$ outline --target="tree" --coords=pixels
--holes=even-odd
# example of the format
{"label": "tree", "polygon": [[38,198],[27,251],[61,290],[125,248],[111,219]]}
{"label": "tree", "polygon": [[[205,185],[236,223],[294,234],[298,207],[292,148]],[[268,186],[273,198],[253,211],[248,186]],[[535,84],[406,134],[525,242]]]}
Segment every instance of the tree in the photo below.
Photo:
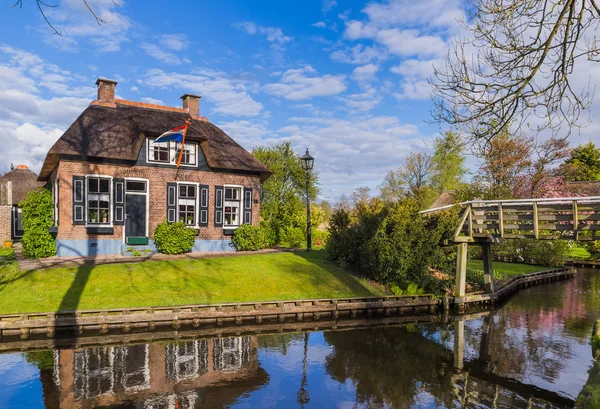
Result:
{"label": "tree", "polygon": [[581,145],[573,149],[561,169],[566,179],[572,181],[585,181],[600,180],[600,149],[591,141],[585,145]]}
{"label": "tree", "polygon": [[[54,33],[55,34],[62,36],[61,32],[58,31],[48,18],[45,11],[49,8],[57,8],[59,4],[49,4],[42,0],[35,0],[36,5],[38,9],[44,20]],[[94,18],[99,27],[103,24],[109,23],[109,21],[103,18],[96,12],[94,8],[89,5],[88,0],[81,0],[89,12]],[[23,6],[23,0],[17,0],[10,8],[15,8],[17,7],[21,9]],[[117,7],[119,5],[114,1],[111,2]]]}
{"label": "tree", "polygon": [[370,190],[372,190],[368,187],[360,187],[355,189],[351,196],[352,200],[352,201],[355,206],[360,203],[366,202],[369,200],[370,196]]}
{"label": "tree", "polygon": [[530,154],[532,149],[532,140],[522,135],[513,135],[506,129],[476,154],[484,161],[479,170],[477,177],[487,185],[488,191],[487,195],[497,199],[512,197],[512,190],[518,177],[527,169],[531,166]]}
{"label": "tree", "polygon": [[388,172],[384,181],[380,189],[382,198],[386,201],[396,201],[407,198],[413,198],[417,201],[419,208],[423,209],[430,205],[435,199],[436,192],[431,188],[431,156],[426,153],[420,152],[412,152],[408,157],[403,165],[397,170]]}
{"label": "tree", "polygon": [[455,41],[448,55],[446,69],[436,69],[432,80],[434,108],[433,113],[434,120],[447,124],[478,141],[489,141],[501,134],[506,127],[514,122],[519,129],[534,114],[537,130],[550,129],[555,134],[567,127],[580,126],[579,115],[591,104],[592,97],[588,87],[580,89],[573,83],[575,65],[582,60],[598,61],[600,53],[595,37],[600,10],[600,3],[596,0],[538,0],[518,1],[496,0],[473,0],[467,10],[468,14],[463,26],[470,38]]}
{"label": "tree", "polygon": [[[296,225],[300,215],[306,211],[305,203],[306,189],[306,173],[302,167],[299,155],[294,152],[290,141],[285,141],[272,147],[258,147],[251,152],[272,171],[272,175],[262,184],[261,207],[261,219],[275,231],[277,243],[281,240],[283,230],[287,227],[304,227]],[[315,199],[319,192],[316,172],[311,172],[311,177],[309,183],[309,193],[311,200]]]}
{"label": "tree", "polygon": [[439,193],[445,191],[457,189],[463,183],[463,178],[467,171],[465,164],[464,147],[459,134],[451,132],[447,132],[441,137],[434,139],[434,153],[431,159],[431,183],[433,188]]}
{"label": "tree", "polygon": [[322,201],[317,205],[322,209],[323,213],[323,222],[327,223],[330,219],[333,212],[333,208],[331,204],[326,201]]}
{"label": "tree", "polygon": [[[556,175],[556,165],[563,160],[569,155],[569,144],[565,139],[552,137],[539,145],[532,149],[532,156],[530,165],[525,171],[523,176],[517,179],[514,189],[515,197],[531,198],[552,197],[559,197],[565,195],[565,182],[563,178]],[[517,193],[520,188],[521,192]]]}

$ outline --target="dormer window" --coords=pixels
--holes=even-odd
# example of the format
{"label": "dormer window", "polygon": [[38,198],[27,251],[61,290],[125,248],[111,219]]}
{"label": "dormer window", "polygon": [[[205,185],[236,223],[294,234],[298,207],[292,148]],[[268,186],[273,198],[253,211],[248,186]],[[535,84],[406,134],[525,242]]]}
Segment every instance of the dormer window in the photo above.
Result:
{"label": "dormer window", "polygon": [[[154,143],[154,138],[147,138],[147,163],[160,163],[168,165],[176,165],[178,160],[181,149],[181,143],[173,141]],[[195,142],[186,142],[184,145],[184,149],[182,155],[181,166],[186,166],[193,167],[197,166],[197,162],[198,144]]]}

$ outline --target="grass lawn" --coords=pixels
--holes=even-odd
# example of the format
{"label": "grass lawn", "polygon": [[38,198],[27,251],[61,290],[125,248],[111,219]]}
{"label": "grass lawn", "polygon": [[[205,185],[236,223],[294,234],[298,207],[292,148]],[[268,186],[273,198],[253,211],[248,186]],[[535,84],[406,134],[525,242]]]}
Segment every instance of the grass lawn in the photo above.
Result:
{"label": "grass lawn", "polygon": [[567,257],[570,259],[579,260],[587,260],[591,259],[591,256],[587,250],[583,247],[582,247],[575,243],[576,244],[573,244],[571,248],[569,248]]}
{"label": "grass lawn", "polygon": [[198,260],[153,261],[137,263],[44,269],[27,272],[19,272],[15,262],[11,260],[11,252],[0,253],[0,313],[40,312],[64,310],[172,305],[313,298],[323,298],[380,295],[379,291],[366,282],[348,273],[326,259],[325,251],[314,251],[214,258]]}
{"label": "grass lawn", "polygon": [[[494,279],[497,281],[502,281],[515,276],[547,270],[552,268],[542,266],[523,264],[494,261],[492,264],[494,272]],[[467,280],[478,284],[483,285],[483,260],[468,260],[467,267]]]}

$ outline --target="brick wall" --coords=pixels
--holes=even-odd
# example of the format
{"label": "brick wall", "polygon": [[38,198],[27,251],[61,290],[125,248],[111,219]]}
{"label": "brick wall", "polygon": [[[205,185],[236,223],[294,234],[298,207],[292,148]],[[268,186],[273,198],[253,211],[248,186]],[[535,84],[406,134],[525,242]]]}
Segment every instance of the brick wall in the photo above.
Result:
{"label": "brick wall", "polygon": [[96,235],[87,234],[85,225],[72,225],[72,176],[83,176],[87,174],[103,175],[119,178],[141,178],[149,180],[149,237],[153,238],[153,233],[157,225],[167,219],[167,182],[192,182],[209,185],[209,214],[208,227],[201,227],[197,239],[214,240],[220,240],[230,238],[223,234],[223,228],[214,227],[214,186],[227,184],[238,185],[253,189],[253,209],[252,222],[257,226],[259,222],[259,203],[260,195],[260,176],[255,176],[205,171],[151,167],[97,164],[61,160],[57,169],[51,176],[52,183],[58,175],[60,182],[60,202],[58,239],[70,240],[96,238],[101,239],[122,239],[124,226],[114,226],[114,233],[110,235]]}
{"label": "brick wall", "polygon": [[0,246],[2,246],[4,241],[11,239],[11,218],[12,206],[1,205],[0,208]]}

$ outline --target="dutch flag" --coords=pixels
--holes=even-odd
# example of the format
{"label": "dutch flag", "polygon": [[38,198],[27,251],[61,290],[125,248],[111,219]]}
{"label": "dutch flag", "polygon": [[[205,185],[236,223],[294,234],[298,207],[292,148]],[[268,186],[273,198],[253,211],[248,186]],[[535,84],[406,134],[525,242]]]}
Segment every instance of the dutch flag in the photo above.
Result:
{"label": "dutch flag", "polygon": [[183,126],[176,127],[164,133],[155,139],[153,143],[165,142],[170,141],[182,142],[184,136],[185,130],[187,125],[181,125]]}

